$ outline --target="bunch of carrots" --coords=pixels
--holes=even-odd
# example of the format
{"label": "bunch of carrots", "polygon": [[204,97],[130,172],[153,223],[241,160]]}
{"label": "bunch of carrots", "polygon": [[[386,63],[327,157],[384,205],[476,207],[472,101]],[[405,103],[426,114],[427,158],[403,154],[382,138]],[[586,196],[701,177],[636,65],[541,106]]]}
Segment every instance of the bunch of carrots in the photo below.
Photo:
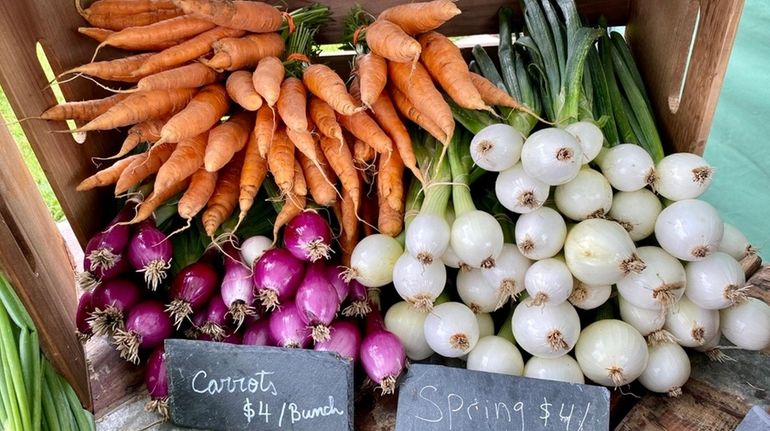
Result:
{"label": "bunch of carrots", "polygon": [[[402,233],[404,214],[404,171],[408,168],[419,182],[424,178],[417,165],[405,118],[447,145],[455,130],[452,111],[434,81],[462,108],[494,112],[492,105],[526,109],[483,77],[470,72],[458,48],[446,37],[434,30],[461,12],[451,0],[439,0],[395,6],[382,12],[375,20],[356,8],[349,19],[360,23],[354,30],[352,46],[357,50],[353,72],[347,83],[330,67],[313,61],[313,36],[330,14],[325,6],[313,5],[287,13],[265,3],[242,0],[97,0],[88,9],[77,8],[91,26],[78,31],[100,42],[93,60],[104,45],[139,53],[107,61],[93,61],[64,73],[136,85],[104,99],[58,104],[41,115],[46,120],[77,120],[85,122],[75,133],[129,127],[125,141],[115,155],[107,159],[117,161],[82,181],[76,189],[83,191],[114,184],[116,196],[127,194],[154,176],[152,191],[144,200],[131,223],[147,219],[163,204],[178,195],[178,214],[189,222],[200,213],[206,233],[213,238],[222,224],[238,210],[239,224],[246,216],[269,173],[276,184],[283,204],[275,222],[274,238],[282,226],[307,207],[310,197],[316,206],[332,207],[340,222],[342,250],[348,255],[359,239],[359,222],[368,233],[375,229],[394,237]],[[142,143],[150,143],[146,151],[138,151]],[[368,197],[376,182],[376,198]]]}

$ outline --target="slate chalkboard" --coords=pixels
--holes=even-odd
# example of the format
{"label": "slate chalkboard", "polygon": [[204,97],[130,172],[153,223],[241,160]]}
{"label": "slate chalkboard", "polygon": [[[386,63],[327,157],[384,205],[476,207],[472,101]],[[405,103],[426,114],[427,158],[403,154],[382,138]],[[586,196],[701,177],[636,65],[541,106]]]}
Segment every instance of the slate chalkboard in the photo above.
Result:
{"label": "slate chalkboard", "polygon": [[474,371],[435,365],[412,364],[400,386],[397,414],[396,431],[445,431],[450,430],[467,431],[496,430],[516,431],[520,430],[535,431],[541,430],[582,431],[609,430],[609,389],[598,386],[573,384]]}
{"label": "slate chalkboard", "polygon": [[754,406],[748,413],[738,426],[735,431],[766,431],[770,430],[770,414],[765,410],[758,406]]}
{"label": "slate chalkboard", "polygon": [[328,352],[258,346],[244,346],[189,340],[167,340],[165,344],[167,374],[169,379],[170,409],[172,422],[176,425],[214,430],[293,430],[334,431],[353,430],[353,365],[351,361]]}

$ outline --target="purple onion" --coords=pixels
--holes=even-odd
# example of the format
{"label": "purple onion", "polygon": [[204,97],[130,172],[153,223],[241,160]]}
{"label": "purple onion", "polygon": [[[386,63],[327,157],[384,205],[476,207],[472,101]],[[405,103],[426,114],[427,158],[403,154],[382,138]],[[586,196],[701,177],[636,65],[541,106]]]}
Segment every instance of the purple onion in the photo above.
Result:
{"label": "purple onion", "polygon": [[310,344],[311,338],[306,326],[303,322],[295,303],[290,301],[281,306],[279,309],[272,313],[269,319],[269,325],[270,335],[279,347],[296,348],[305,348]]}
{"label": "purple onion", "polygon": [[342,314],[348,317],[363,317],[368,315],[371,311],[370,303],[368,295],[368,289],[356,280],[354,279],[349,282],[350,289],[348,294],[349,304],[343,311]]}
{"label": "purple onion", "polygon": [[242,344],[247,345],[259,345],[270,346],[275,344],[270,336],[269,319],[259,319],[249,324],[244,331],[242,339]]}
{"label": "purple onion", "polygon": [[129,310],[142,300],[142,290],[137,284],[130,280],[121,278],[116,278],[103,282],[93,290],[92,301],[93,310],[88,320],[91,326],[93,333],[98,336],[107,336],[111,335],[124,327],[124,318]]}
{"label": "purple onion", "polygon": [[166,310],[174,320],[175,327],[178,329],[186,318],[187,318],[195,311],[206,305],[216,290],[219,279],[217,272],[211,265],[204,263],[198,262],[187,266],[180,271],[173,280],[170,293],[173,300],[167,305]]}
{"label": "purple onion", "polygon": [[227,317],[229,309],[220,295],[215,294],[210,300],[203,317],[203,323],[196,325],[201,333],[209,336],[214,340],[218,341],[223,339],[226,335],[225,329],[229,324]]}
{"label": "purple onion", "polygon": [[174,333],[173,323],[164,310],[164,305],[156,300],[148,300],[137,304],[131,308],[126,319],[125,328],[116,332],[114,338],[115,345],[122,358],[135,364],[139,364],[139,350],[151,349],[162,344],[164,340],[170,337]]}
{"label": "purple onion", "polygon": [[266,251],[263,255],[255,264],[253,275],[259,298],[263,306],[268,310],[274,309],[283,302],[292,299],[303,278],[305,270],[304,263],[285,249],[277,248]]}
{"label": "purple onion", "polygon": [[169,419],[168,400],[168,383],[165,362],[165,352],[163,343],[154,349],[148,358],[145,370],[145,383],[151,399],[145,406],[145,410],[158,413],[165,422]]}
{"label": "purple onion", "polygon": [[241,345],[242,343],[242,334],[238,332],[232,332],[223,339],[222,342],[225,343],[237,345]]}
{"label": "purple onion", "polygon": [[360,348],[360,359],[367,376],[373,381],[379,385],[384,394],[391,394],[395,391],[396,381],[405,366],[406,356],[404,348],[398,337],[385,329],[379,310],[375,309],[367,315],[367,332]]}
{"label": "purple onion", "polygon": [[255,290],[251,271],[239,262],[226,265],[226,272],[221,287],[221,294],[224,304],[228,306],[229,312],[238,328],[243,324],[244,319],[248,316],[256,315],[256,311],[253,305],[255,299],[254,294]]}
{"label": "purple onion", "polygon": [[332,323],[339,309],[339,301],[337,292],[326,276],[326,266],[320,262],[309,264],[305,276],[297,292],[295,302],[303,322],[312,328],[312,337],[315,342],[327,341],[330,335],[328,326]]}
{"label": "purple onion", "polygon": [[[132,270],[132,269],[124,253],[114,263],[111,267],[99,266],[98,269],[90,270],[85,270],[76,274],[76,283],[78,287],[84,290],[90,290],[98,286],[103,281],[115,278]],[[86,259],[84,262],[84,268],[88,268],[89,264]]]}
{"label": "purple onion", "polygon": [[344,275],[345,269],[342,267],[332,265],[327,267],[326,274],[328,281],[333,285],[337,292],[340,304],[342,304],[348,296],[350,289],[350,283],[346,281]]}
{"label": "purple onion", "polygon": [[314,262],[320,259],[330,259],[332,239],[332,233],[328,223],[321,215],[314,211],[304,211],[296,216],[286,225],[284,233],[284,245],[292,255],[301,260],[309,262]]}
{"label": "purple onion", "polygon": [[172,247],[171,243],[163,233],[155,227],[153,222],[149,221],[145,221],[140,223],[135,234],[132,238],[128,248],[128,259],[131,265],[139,272],[144,272],[144,279],[150,289],[154,292],[166,276],[166,272],[170,267],[170,263],[172,256]]}
{"label": "purple onion", "polygon": [[85,291],[79,299],[76,314],[76,321],[77,335],[80,340],[84,342],[88,340],[93,333],[93,331],[89,322],[90,315],[94,310],[92,298],[93,298],[93,291]]}
{"label": "purple onion", "polygon": [[335,352],[342,357],[352,359],[355,364],[358,360],[361,341],[361,334],[357,324],[350,321],[339,320],[332,323],[330,327],[330,338],[326,341],[316,343],[314,347],[315,351],[326,351]]}

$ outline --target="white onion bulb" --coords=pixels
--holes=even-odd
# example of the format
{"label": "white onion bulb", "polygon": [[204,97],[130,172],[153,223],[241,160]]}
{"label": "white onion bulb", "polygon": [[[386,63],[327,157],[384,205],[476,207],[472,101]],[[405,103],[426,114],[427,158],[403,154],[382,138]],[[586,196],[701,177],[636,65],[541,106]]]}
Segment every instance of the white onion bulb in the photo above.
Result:
{"label": "white onion bulb", "polygon": [[727,355],[720,349],[720,345],[722,334],[721,332],[717,332],[715,336],[708,340],[702,345],[694,347],[694,350],[704,353],[708,359],[712,361],[716,361],[722,363],[728,361],[733,361],[736,360]]}
{"label": "white onion bulb", "polygon": [[409,358],[416,361],[426,359],[434,353],[426,341],[423,331],[414,329],[423,327],[428,314],[418,311],[407,302],[401,301],[390,307],[384,317],[384,322],[386,329],[399,337]]}
{"label": "white onion bulb", "polygon": [[525,257],[534,260],[538,260],[553,257],[562,249],[567,233],[566,223],[561,215],[556,211],[548,207],[542,207],[529,213],[519,216],[515,226],[515,236],[518,248]]}
{"label": "white onion bulb", "polygon": [[583,155],[581,146],[571,134],[562,129],[554,128],[546,128],[531,134],[526,140],[522,149],[521,158],[522,164],[527,174],[549,185],[558,185],[571,181],[577,174],[582,164]]}
{"label": "white onion bulb", "polygon": [[604,304],[609,298],[612,292],[612,285],[591,285],[583,283],[576,279],[573,282],[573,290],[568,299],[572,305],[579,309],[588,310],[594,309]]}
{"label": "white onion bulb", "polygon": [[613,193],[610,184],[602,174],[588,167],[583,167],[575,178],[567,183],[557,186],[554,194],[556,206],[560,212],[570,219],[579,221],[591,218],[602,218],[610,211],[613,201]]}
{"label": "white onion bulb", "polygon": [[529,359],[525,365],[523,375],[527,377],[570,383],[584,384],[585,380],[581,368],[571,355],[564,355],[556,358],[542,358],[534,356]]}
{"label": "white onion bulb", "polygon": [[525,172],[520,162],[513,167],[501,172],[497,177],[495,185],[495,190],[496,196],[501,205],[513,212],[522,214],[527,213],[542,206],[549,196],[550,188],[548,185],[530,176]]}
{"label": "white onion bulb", "polygon": [[654,392],[665,393],[672,397],[680,396],[682,392],[681,388],[689,378],[691,369],[689,357],[682,347],[675,343],[659,343],[661,344],[651,345],[648,349],[649,357],[647,366],[642,374],[638,377],[639,382],[646,388]]}
{"label": "white onion bulb", "polygon": [[672,334],[683,347],[695,347],[703,344],[719,333],[720,317],[718,310],[707,310],[699,307],[693,303],[684,295],[678,303],[668,309],[664,328]]}
{"label": "white onion bulb", "polygon": [[684,293],[687,280],[685,269],[679,261],[659,247],[647,246],[637,248],[637,255],[646,263],[646,268],[639,273],[632,273],[617,282],[618,291],[622,297],[637,307],[653,310],[660,310],[670,306],[678,301]]}
{"label": "white onion bulb", "polygon": [[250,267],[252,267],[255,261],[261,257],[264,253],[266,251],[273,247],[273,240],[265,236],[252,236],[242,242],[240,252],[242,260],[245,263]]}
{"label": "white onion bulb", "polygon": [[700,156],[690,153],[673,153],[660,160],[655,168],[656,176],[654,188],[661,196],[674,201],[697,198],[708,189],[712,179],[713,168]]}
{"label": "white onion bulb", "polygon": [[469,307],[475,313],[490,313],[503,306],[508,297],[493,286],[483,277],[480,269],[472,269],[470,272],[458,271],[456,282],[457,291],[463,303]]}
{"label": "white onion bulb", "polygon": [[690,262],[686,265],[687,280],[685,293],[690,300],[700,307],[707,309],[722,309],[742,301],[746,298],[745,279],[745,274],[739,262],[727,254],[721,252],[717,252],[700,261]]}
{"label": "white onion bulb", "polygon": [[426,340],[433,351],[445,357],[452,358],[460,357],[470,352],[475,346],[479,338],[479,325],[474,313],[465,305],[455,302],[447,302],[434,307],[425,320],[423,328]]}
{"label": "white onion bulb", "polygon": [[495,373],[518,376],[522,375],[524,367],[523,359],[518,349],[509,341],[504,338],[492,335],[481,338],[474,349],[469,354],[467,360],[467,369]]}
{"label": "white onion bulb", "polygon": [[450,243],[453,250],[461,261],[474,268],[488,268],[495,265],[495,261],[501,252],[504,242],[503,232],[498,220],[488,213],[477,210],[472,210],[463,213],[457,217],[452,225],[450,236]]}
{"label": "white onion bulb", "polygon": [[499,172],[509,168],[516,164],[519,160],[524,142],[524,137],[519,131],[507,124],[498,123],[485,127],[476,134],[471,141],[470,146],[470,154],[475,164],[487,171]]}
{"label": "white onion bulb", "polygon": [[441,259],[445,266],[466,271],[470,270],[471,268],[462,262],[450,246],[446,250]]}
{"label": "white onion bulb", "polygon": [[494,335],[495,331],[494,324],[491,314],[487,313],[475,313],[476,317],[479,327],[479,339],[490,335]]}
{"label": "white onion bulb", "polygon": [[564,248],[564,253],[568,267],[574,276],[579,280],[588,284],[614,284],[628,274],[641,272],[645,267],[644,261],[637,256],[635,246],[629,235],[623,227],[616,222],[600,219],[589,219],[580,222],[571,229],[566,238]]}
{"label": "white onion bulb", "polygon": [[682,260],[689,261],[701,260],[718,250],[724,231],[724,225],[716,209],[705,201],[691,199],[676,202],[665,208],[659,215],[655,225],[655,236],[662,248],[674,256]]}
{"label": "white onion bulb", "polygon": [[532,298],[528,298],[517,305],[512,316],[512,326],[514,336],[519,346],[534,356],[547,357],[556,357],[564,355],[572,349],[580,334],[580,321],[577,313],[572,305],[566,301],[555,305],[547,304],[539,306],[534,305]]}
{"label": "white onion bulb", "polygon": [[524,256],[514,244],[504,244],[503,249],[497,259],[495,267],[481,269],[482,275],[489,284],[496,287],[503,302],[507,302],[511,298],[515,299],[518,294],[525,289],[524,279],[527,271],[532,263],[529,259]]}
{"label": "white onion bulb", "polygon": [[602,150],[596,160],[597,164],[604,175],[616,190],[629,192],[639,190],[653,183],[655,176],[654,162],[648,152],[640,146],[633,144],[621,144],[608,149]]}
{"label": "white onion bulb", "polygon": [[752,247],[744,234],[734,226],[728,223],[724,223],[723,236],[720,242],[719,251],[726,253],[739,261],[750,254],[756,254],[756,250]]}
{"label": "white onion bulb", "polygon": [[759,299],[753,298],[747,298],[745,301],[725,309],[720,312],[720,316],[722,333],[728,340],[740,348],[750,350],[761,350],[770,347],[770,306]]}
{"label": "white onion bulb", "polygon": [[593,123],[585,121],[578,121],[565,127],[565,130],[574,136],[577,140],[582,149],[583,155],[582,163],[587,164],[593,160],[599,153],[602,148],[604,141],[604,137],[600,128]]}
{"label": "white onion bulb", "polygon": [[431,310],[436,299],[442,292],[446,283],[446,268],[442,262],[436,261],[426,265],[408,253],[403,253],[401,257],[397,260],[393,268],[393,284],[400,297],[408,302],[419,311],[426,312]]}
{"label": "white onion bulb", "polygon": [[635,306],[620,296],[619,299],[619,306],[620,316],[623,321],[629,324],[639,331],[641,335],[647,338],[648,344],[655,344],[665,342],[677,342],[673,335],[663,329],[666,314],[661,310],[651,310]]}
{"label": "white onion bulb", "polygon": [[374,234],[363,238],[355,247],[351,255],[350,263],[351,267],[348,272],[348,277],[354,278],[363,285],[367,287],[380,287],[393,282],[393,269],[396,262],[403,253],[403,249],[400,243],[395,239],[387,235],[379,234]]}
{"label": "white onion bulb", "polygon": [[443,255],[448,247],[450,239],[450,227],[445,218],[439,215],[426,212],[420,212],[411,222],[406,230],[405,239],[406,251],[418,260],[426,265],[431,263]]}
{"label": "white onion bulb", "polygon": [[550,258],[534,262],[529,268],[525,276],[525,287],[535,306],[546,304],[558,304],[567,300],[572,292],[573,286],[573,277],[565,263],[559,259]]}
{"label": "white onion bulb", "polygon": [[586,377],[600,385],[616,387],[627,384],[639,377],[647,366],[648,358],[648,352],[646,342],[639,332],[630,325],[619,320],[607,319],[595,322],[583,329],[575,348],[576,359]]}
{"label": "white onion bulb", "polygon": [[655,224],[658,216],[662,210],[662,205],[658,197],[652,192],[647,189],[642,189],[632,192],[618,192],[613,195],[612,206],[608,215],[610,219],[616,221],[628,231],[631,238],[635,241],[639,241],[646,238],[654,232]]}

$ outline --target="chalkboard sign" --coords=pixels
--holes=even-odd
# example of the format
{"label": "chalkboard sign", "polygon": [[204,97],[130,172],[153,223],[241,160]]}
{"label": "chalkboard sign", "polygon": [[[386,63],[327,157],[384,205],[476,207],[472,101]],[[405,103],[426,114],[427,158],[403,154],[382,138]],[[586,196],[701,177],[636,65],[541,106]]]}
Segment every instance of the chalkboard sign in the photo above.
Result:
{"label": "chalkboard sign", "polygon": [[766,431],[770,430],[770,414],[758,406],[754,406],[748,413],[738,426],[735,431]]}
{"label": "chalkboard sign", "polygon": [[333,353],[259,346],[243,346],[192,340],[167,340],[165,345],[167,374],[169,380],[170,408],[172,423],[181,426],[218,430],[297,430],[330,431],[353,430],[353,363]]}
{"label": "chalkboard sign", "polygon": [[496,430],[517,431],[522,430],[600,431],[609,430],[609,392],[607,388],[589,385],[573,384],[460,369],[436,365],[412,364],[400,386],[398,403],[396,431],[446,431],[451,430],[466,431]]}

